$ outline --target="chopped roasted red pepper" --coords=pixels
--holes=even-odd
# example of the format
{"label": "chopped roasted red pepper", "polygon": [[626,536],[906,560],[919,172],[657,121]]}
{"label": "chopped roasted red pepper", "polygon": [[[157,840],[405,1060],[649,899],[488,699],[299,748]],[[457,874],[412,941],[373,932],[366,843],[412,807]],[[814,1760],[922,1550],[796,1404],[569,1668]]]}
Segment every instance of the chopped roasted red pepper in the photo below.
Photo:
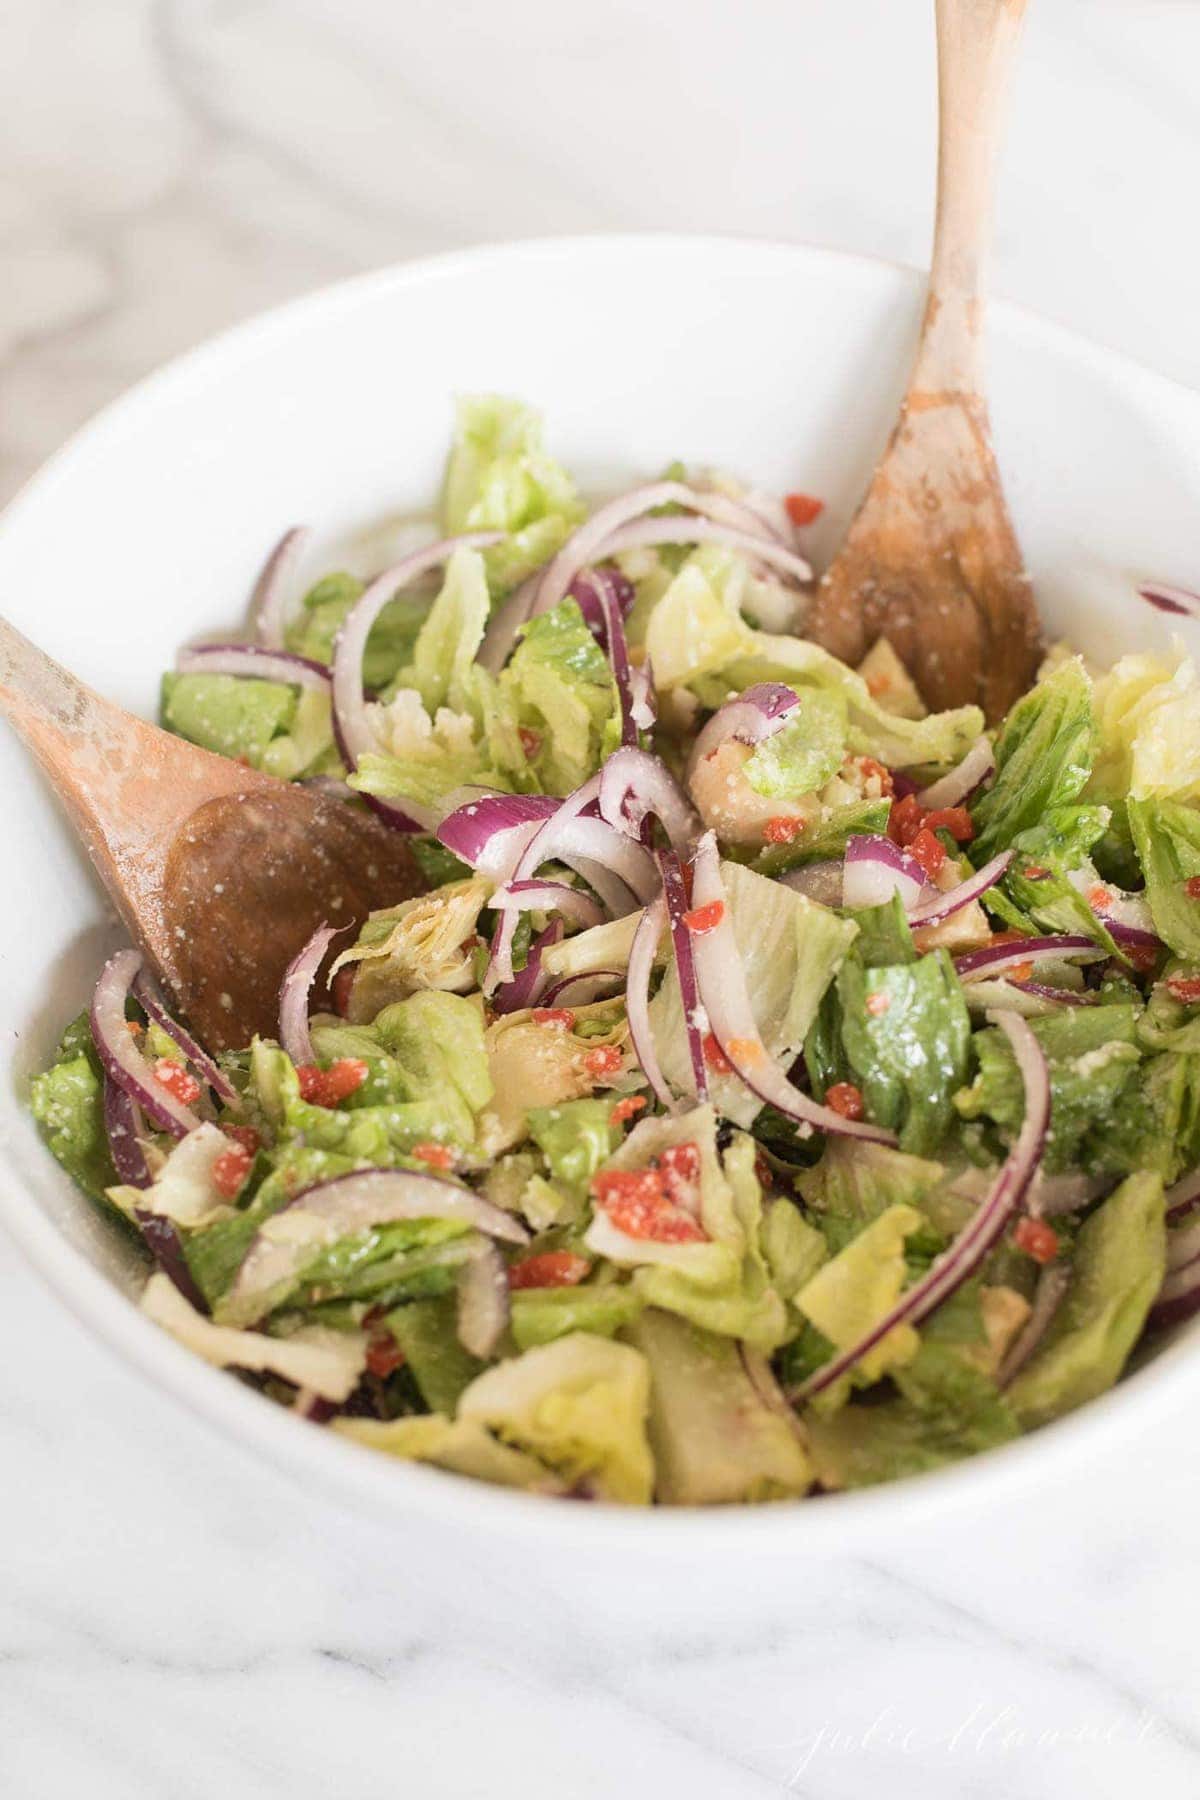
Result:
{"label": "chopped roasted red pepper", "polygon": [[[857,764],[864,781],[878,780],[882,795],[890,797],[894,791],[894,781],[891,771],[873,757],[861,756],[857,759]],[[884,677],[885,689],[887,684]]]}
{"label": "chopped roasted red pepper", "polygon": [[847,1119],[857,1120],[862,1118],[864,1111],[864,1100],[861,1090],[854,1084],[847,1082],[840,1082],[832,1085],[827,1091],[825,1104],[831,1109]]}
{"label": "chopped roasted red pepper", "polygon": [[610,1111],[609,1124],[618,1129],[647,1107],[647,1100],[643,1095],[629,1095],[617,1102]]}
{"label": "chopped roasted red pepper", "polygon": [[405,1359],[402,1351],[389,1331],[383,1330],[369,1338],[366,1353],[366,1367],[371,1374],[382,1380],[386,1379],[404,1364]]}
{"label": "chopped roasted red pepper", "polygon": [[322,1070],[316,1065],[302,1065],[296,1068],[301,1097],[307,1102],[331,1109],[363,1085],[369,1074],[367,1062],[357,1058],[341,1058],[332,1063],[328,1070]]}
{"label": "chopped roasted red pepper", "polygon": [[881,1017],[889,1011],[891,1004],[891,997],[886,991],[876,991],[868,994],[865,1002],[867,1013],[873,1017]]}
{"label": "chopped roasted red pepper", "polygon": [[413,1145],[411,1153],[413,1157],[427,1164],[429,1167],[445,1171],[453,1168],[456,1161],[455,1152],[450,1146],[431,1141],[423,1141]]}
{"label": "chopped roasted red pepper", "polygon": [[594,1078],[599,1079],[620,1073],[623,1059],[620,1049],[615,1045],[602,1045],[587,1053],[583,1058],[583,1066],[586,1072]]}
{"label": "chopped roasted red pepper", "polygon": [[931,831],[944,830],[958,843],[967,843],[975,837],[975,829],[966,806],[959,805],[955,807],[931,810],[924,816],[924,826]]}
{"label": "chopped roasted red pepper", "polygon": [[666,1195],[675,1204],[694,1212],[698,1201],[701,1165],[698,1145],[692,1141],[669,1146],[659,1154],[657,1161]]}
{"label": "chopped roasted red pepper", "polygon": [[215,1160],[212,1167],[213,1182],[222,1197],[231,1200],[239,1193],[249,1175],[253,1162],[253,1154],[239,1144],[233,1144],[221,1153]]}
{"label": "chopped roasted red pepper", "polygon": [[509,1286],[512,1290],[573,1286],[583,1281],[591,1270],[592,1264],[587,1258],[570,1251],[560,1250],[539,1253],[522,1259],[509,1266],[508,1273]]}
{"label": "chopped roasted red pepper", "polygon": [[910,855],[918,862],[928,878],[934,880],[946,862],[946,851],[940,840],[926,827],[922,827],[917,833],[908,847]]}
{"label": "chopped roasted red pepper", "polygon": [[594,1197],[615,1228],[634,1239],[666,1243],[704,1241],[705,1234],[690,1214],[673,1203],[667,1196],[663,1175],[659,1169],[649,1168],[638,1171],[605,1171],[594,1177],[591,1184]]}
{"label": "chopped roasted red pepper", "polygon": [[574,1026],[576,1015],[574,1011],[568,1008],[546,1008],[534,1007],[531,1013],[532,1021],[537,1025],[553,1026],[568,1030]]}
{"label": "chopped roasted red pepper", "polygon": [[519,726],[518,735],[527,759],[532,760],[538,755],[542,744],[542,734],[527,726]]}
{"label": "chopped roasted red pepper", "polygon": [[340,968],[334,976],[330,985],[331,996],[335,1011],[343,1018],[349,1017],[350,998],[357,971],[353,964],[348,964]]}
{"label": "chopped roasted red pepper", "polygon": [[1200,900],[1200,876],[1194,876],[1187,879],[1183,884],[1185,893],[1189,899]]}
{"label": "chopped roasted red pepper", "polygon": [[911,794],[893,802],[889,815],[887,831],[893,842],[906,848],[918,834],[922,824],[922,812],[915,796]]}
{"label": "chopped roasted red pepper", "polygon": [[781,815],[767,819],[763,827],[763,838],[766,843],[774,845],[785,845],[793,842],[806,830],[807,822],[804,818]]}
{"label": "chopped roasted red pepper", "polygon": [[790,519],[795,526],[803,527],[814,522],[824,509],[824,500],[799,492],[792,492],[785,496],[784,504]]}
{"label": "chopped roasted red pepper", "polygon": [[703,1037],[702,1044],[704,1060],[707,1067],[717,1074],[728,1074],[732,1067],[714,1034],[710,1032]]}
{"label": "chopped roasted red pepper", "polygon": [[1023,1217],[1018,1223],[1012,1236],[1015,1246],[1041,1264],[1052,1262],[1058,1256],[1059,1240],[1057,1234],[1052,1227],[1043,1221]]}
{"label": "chopped roasted red pepper", "polygon": [[719,927],[725,915],[725,902],[717,899],[683,914],[683,923],[692,935],[704,935]]}
{"label": "chopped roasted red pepper", "polygon": [[1166,985],[1172,996],[1185,1005],[1192,1005],[1200,1003],[1200,977],[1173,974],[1167,978]]}
{"label": "chopped roasted red pepper", "polygon": [[228,1124],[222,1127],[225,1135],[241,1147],[253,1158],[261,1146],[261,1134],[254,1126],[242,1124]]}
{"label": "chopped roasted red pepper", "polygon": [[154,1066],[154,1076],[159,1085],[183,1105],[189,1106],[199,1099],[202,1091],[199,1081],[181,1064],[169,1058],[163,1057],[157,1060]]}

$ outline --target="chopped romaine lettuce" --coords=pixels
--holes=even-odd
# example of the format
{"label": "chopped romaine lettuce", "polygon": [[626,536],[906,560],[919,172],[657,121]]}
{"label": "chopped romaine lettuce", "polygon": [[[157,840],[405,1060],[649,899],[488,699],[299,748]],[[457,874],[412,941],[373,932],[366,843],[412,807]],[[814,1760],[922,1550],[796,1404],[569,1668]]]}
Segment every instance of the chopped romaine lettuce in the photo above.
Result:
{"label": "chopped romaine lettuce", "polygon": [[1146,891],[1156,931],[1177,955],[1189,961],[1200,962],[1200,901],[1188,894],[1187,882],[1200,874],[1200,810],[1165,797],[1129,800],[1127,817],[1146,885]]}
{"label": "chopped romaine lettuce", "polygon": [[[905,1239],[923,1227],[923,1216],[913,1207],[895,1203],[887,1207],[820,1268],[795,1297],[794,1304],[828,1341],[840,1350],[850,1349],[885,1318],[895,1305],[906,1282]],[[843,1378],[819,1397],[823,1410],[845,1399],[852,1378],[870,1384],[888,1371],[913,1359],[920,1343],[914,1327],[901,1323],[888,1332]]]}
{"label": "chopped romaine lettuce", "polygon": [[30,1107],[47,1145],[61,1166],[93,1199],[101,1200],[117,1180],[109,1152],[103,1110],[103,1082],[86,1015],[82,1014],[65,1033],[54,1062],[31,1082]]}
{"label": "chopped romaine lettuce", "polygon": [[1070,805],[1080,796],[1091,775],[1096,746],[1091,682],[1079,659],[1070,659],[1034,687],[1008,714],[996,743],[996,777],[971,808],[977,835],[971,849],[977,866],[1013,843],[1021,833],[1040,824],[1049,810]]}
{"label": "chopped romaine lettuce", "polygon": [[462,1476],[539,1493],[562,1493],[563,1483],[533,1457],[500,1442],[483,1426],[468,1420],[453,1420],[435,1413],[427,1416],[409,1416],[386,1421],[341,1417],[333,1423],[338,1433],[364,1446],[404,1460],[427,1463]]}
{"label": "chopped romaine lettuce", "polygon": [[459,400],[454,441],[446,472],[441,511],[448,533],[500,529],[507,538],[487,553],[489,577],[497,592],[504,593],[556,553],[584,511],[569,475],[545,452],[541,417],[515,400],[493,395],[477,395]]}
{"label": "chopped romaine lettuce", "polygon": [[261,769],[271,741],[291,730],[297,711],[297,690],[276,682],[217,674],[180,674],[169,671],[162,679],[161,714],[164,727],[202,747]]}
{"label": "chopped romaine lettuce", "polygon": [[838,974],[842,1043],[853,1077],[863,1093],[871,1119],[898,1131],[901,1148],[915,1155],[925,1155],[937,1148],[954,1116],[952,1097],[966,1078],[971,1031],[965,1000],[949,954],[940,949],[909,963],[865,967],[856,949]]}
{"label": "chopped romaine lettuce", "polygon": [[847,709],[844,694],[819,690],[805,691],[798,706],[781,729],[761,742],[743,766],[742,775],[757,794],[774,798],[796,798],[821,788],[840,768],[845,757],[847,730]]}

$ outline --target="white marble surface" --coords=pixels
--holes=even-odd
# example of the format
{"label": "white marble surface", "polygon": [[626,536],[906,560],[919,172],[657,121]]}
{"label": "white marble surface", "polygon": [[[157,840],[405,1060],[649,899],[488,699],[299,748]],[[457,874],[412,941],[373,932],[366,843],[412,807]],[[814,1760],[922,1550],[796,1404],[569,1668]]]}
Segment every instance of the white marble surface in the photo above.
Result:
{"label": "white marble surface", "polygon": [[[1191,1796],[1200,1790],[1200,1712],[1194,1643],[1200,1545],[1200,1455],[1181,1416],[1020,1505],[880,1542],[877,1555],[789,1567],[756,1599],[727,1603],[698,1567],[686,1606],[656,1607],[654,1571],[633,1570],[628,1591],[584,1565],[567,1580],[520,1567],[485,1545],[429,1545],[338,1512],[217,1439],[101,1351],[0,1244],[0,1793],[8,1800],[122,1800],[513,1795],[865,1796]],[[75,425],[145,370],[228,321],[341,273],[469,241],[530,233],[665,226],[798,236],[918,262],[927,244],[933,50],[926,0],[721,0],[460,1],[448,7],[365,0],[4,0],[0,15],[0,488],[6,494]],[[1193,382],[1200,379],[1200,253],[1194,248],[1200,8],[1183,0],[1033,0],[997,227],[996,289]]]}

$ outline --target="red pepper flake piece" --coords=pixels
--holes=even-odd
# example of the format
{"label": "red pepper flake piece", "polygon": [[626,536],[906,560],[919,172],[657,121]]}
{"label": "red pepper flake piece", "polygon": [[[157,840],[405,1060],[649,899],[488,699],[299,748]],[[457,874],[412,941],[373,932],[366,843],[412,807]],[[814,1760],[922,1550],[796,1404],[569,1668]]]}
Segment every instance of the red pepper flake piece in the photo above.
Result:
{"label": "red pepper flake piece", "polygon": [[324,1072],[314,1064],[299,1065],[296,1070],[301,1098],[307,1103],[316,1104],[323,1104],[324,1085]]}
{"label": "red pepper flake piece", "polygon": [[143,1035],[144,1027],[138,1022],[134,1020],[127,1020],[125,1023],[125,1029],[134,1040],[138,1039]]}
{"label": "red pepper flake piece", "polygon": [[725,915],[725,902],[717,899],[683,914],[683,923],[692,935],[704,935],[719,927]]}
{"label": "red pepper flake piece", "polygon": [[780,815],[768,819],[763,827],[763,838],[766,843],[774,845],[789,845],[807,829],[807,820],[801,817],[792,817]]}
{"label": "red pepper flake piece", "polygon": [[254,1126],[243,1124],[228,1124],[222,1127],[224,1134],[253,1157],[261,1146],[261,1134]]}
{"label": "red pepper flake piece", "polygon": [[568,1008],[546,1008],[534,1007],[531,1013],[532,1020],[537,1025],[552,1026],[566,1030],[573,1029],[576,1016],[575,1012]]}
{"label": "red pepper flake piece", "polygon": [[740,1064],[756,1066],[765,1060],[765,1052],[760,1040],[756,1038],[736,1038],[729,1038],[727,1049],[729,1057],[735,1066]]}
{"label": "red pepper flake piece", "polygon": [[591,1184],[593,1195],[615,1228],[637,1240],[670,1243],[705,1241],[705,1234],[690,1214],[674,1204],[667,1196],[662,1172],[654,1167],[638,1171],[605,1171],[594,1177]]}
{"label": "red pepper flake piece", "polygon": [[717,1074],[726,1074],[731,1072],[732,1067],[714,1034],[709,1031],[702,1040],[702,1045],[704,1060],[707,1067]]}
{"label": "red pepper flake piece", "polygon": [[1051,1226],[1043,1221],[1023,1217],[1014,1229],[1013,1240],[1016,1247],[1041,1264],[1048,1264],[1057,1258],[1059,1248],[1058,1235]]}
{"label": "red pepper flake piece", "polygon": [[[891,771],[874,758],[869,756],[862,756],[856,759],[859,770],[864,781],[875,779],[879,782],[882,795],[890,797],[894,792],[894,781]],[[890,685],[886,677],[882,677],[883,691]],[[869,691],[875,692],[868,682]]]}
{"label": "red pepper flake piece", "polygon": [[1111,907],[1113,903],[1112,891],[1102,884],[1094,884],[1088,891],[1086,897],[1089,907],[1096,912],[1103,911]]}
{"label": "red pepper flake piece", "polygon": [[1200,876],[1194,876],[1187,879],[1183,884],[1185,894],[1189,899],[1200,900]]}
{"label": "red pepper flake piece", "polygon": [[934,880],[946,862],[946,851],[940,840],[926,827],[921,827],[909,846],[909,853],[919,864],[929,879]]}
{"label": "red pepper flake piece", "polygon": [[212,1174],[214,1184],[224,1199],[232,1200],[238,1194],[249,1175],[253,1162],[253,1155],[241,1145],[231,1144],[230,1148],[224,1151],[213,1161]]}
{"label": "red pepper flake piece", "polygon": [[1200,1004],[1200,976],[1186,976],[1176,973],[1168,977],[1166,983],[1168,990],[1175,999],[1186,1005]]}
{"label": "red pepper flake piece", "polygon": [[449,1146],[431,1141],[423,1141],[413,1145],[411,1153],[413,1157],[425,1163],[430,1167],[442,1170],[452,1170],[456,1160],[456,1155],[453,1149]]}
{"label": "red pepper flake piece", "polygon": [[405,1359],[403,1353],[390,1332],[385,1330],[373,1335],[368,1342],[366,1353],[366,1366],[369,1372],[380,1380],[385,1380],[403,1365]]}
{"label": "red pepper flake piece", "polygon": [[367,1062],[357,1058],[341,1058],[332,1063],[327,1071],[313,1064],[298,1066],[297,1073],[301,1096],[306,1102],[328,1108],[333,1108],[363,1085],[369,1074]]}
{"label": "red pepper flake piece", "polygon": [[873,1017],[880,1017],[887,1013],[891,1004],[891,996],[883,991],[876,991],[867,995],[865,1004],[867,1013]]}
{"label": "red pepper flake piece", "polygon": [[632,1095],[624,1098],[616,1103],[609,1114],[609,1124],[615,1128],[620,1128],[648,1106],[645,1096]]}
{"label": "red pepper flake piece", "polygon": [[965,806],[959,805],[954,807],[930,810],[924,817],[924,826],[931,831],[944,830],[958,843],[967,843],[975,837],[975,829],[969,813]]}
{"label": "red pepper flake piece", "polygon": [[920,831],[923,821],[921,809],[914,795],[910,794],[893,802],[890,810],[887,831],[892,841],[902,847],[907,847]]}
{"label": "red pepper flake piece", "polygon": [[520,726],[517,732],[527,759],[532,760],[539,754],[542,744],[542,734],[530,727]]}
{"label": "red pepper flake piece", "polygon": [[154,1066],[155,1081],[183,1105],[190,1106],[200,1098],[201,1086],[198,1080],[180,1063],[163,1056],[157,1060]]}
{"label": "red pepper flake piece", "polygon": [[864,1112],[864,1100],[861,1090],[854,1084],[847,1082],[840,1082],[832,1085],[827,1091],[825,1103],[829,1108],[843,1117],[852,1120],[862,1119]]}
{"label": "red pepper flake piece", "polygon": [[1025,878],[1034,881],[1045,879],[1050,873],[1049,869],[1043,865],[1035,863],[1029,863],[1024,868],[1022,872]]}
{"label": "red pepper flake piece", "polygon": [[1158,960],[1158,950],[1152,945],[1134,945],[1125,947],[1122,954],[1135,971],[1145,973],[1154,969]]}
{"label": "red pepper flake piece", "polygon": [[508,1268],[508,1282],[510,1289],[517,1290],[575,1286],[582,1282],[590,1272],[592,1265],[590,1260],[574,1252],[561,1250],[538,1253],[515,1262]]}
{"label": "red pepper flake piece", "polygon": [[601,1079],[619,1074],[622,1068],[622,1053],[616,1045],[602,1045],[585,1054],[582,1060],[584,1070],[595,1079]]}
{"label": "red pepper flake piece", "polygon": [[792,523],[798,527],[804,527],[814,522],[824,509],[824,500],[799,492],[793,492],[786,495],[784,501],[785,508]]}

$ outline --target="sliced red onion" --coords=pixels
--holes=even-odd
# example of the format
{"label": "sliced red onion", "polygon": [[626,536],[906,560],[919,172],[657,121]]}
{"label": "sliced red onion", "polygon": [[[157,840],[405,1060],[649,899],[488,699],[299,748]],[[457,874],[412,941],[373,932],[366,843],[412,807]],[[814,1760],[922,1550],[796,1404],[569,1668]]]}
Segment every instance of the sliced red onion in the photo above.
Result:
{"label": "sliced red onion", "polygon": [[[634,719],[635,701],[632,680],[632,672],[622,613],[615,586],[604,571],[592,571],[586,577],[601,615],[604,641],[617,693],[621,716],[622,745],[635,747],[638,743],[638,727]],[[584,579],[579,577],[576,586]]]}
{"label": "sliced red onion", "polygon": [[186,1301],[202,1315],[209,1315],[210,1309],[207,1300],[197,1285],[188,1265],[179,1231],[171,1220],[149,1210],[137,1208],[135,1218],[144,1241],[158,1266]]}
{"label": "sliced red onion", "polygon": [[636,839],[642,837],[644,823],[651,814],[658,818],[676,850],[687,850],[700,830],[699,816],[686,794],[659,758],[636,747],[627,747],[614,752],[607,760],[601,772],[598,798],[601,817],[614,827]]}
{"label": "sliced red onion", "polygon": [[494,1244],[485,1240],[474,1244],[459,1274],[457,1306],[457,1335],[462,1346],[473,1356],[482,1360],[491,1358],[509,1325],[510,1313],[509,1288],[506,1265]]}
{"label": "sliced red onion", "polygon": [[1097,912],[1096,916],[1105,926],[1115,943],[1128,947],[1150,949],[1157,951],[1165,948],[1164,942],[1155,932],[1127,924],[1103,913]]}
{"label": "sliced red onion", "polygon": [[[643,904],[653,897],[658,881],[652,858],[646,848],[601,818],[576,816],[562,823],[561,828],[552,820],[554,847],[543,860],[555,857],[581,872],[603,899],[607,899],[604,889],[594,877],[586,874],[586,866],[596,866],[621,882],[624,889],[635,897],[635,904]],[[633,910],[627,906],[621,909],[609,906],[619,917],[621,910]],[[527,857],[535,846],[531,843]]]}
{"label": "sliced red onion", "polygon": [[700,730],[689,755],[687,769],[689,779],[701,762],[730,739],[748,745],[756,745],[778,732],[800,703],[799,695],[791,688],[781,683],[765,682],[753,685],[718,709]]}
{"label": "sliced red onion", "polygon": [[844,868],[841,861],[827,860],[808,864],[788,872],[779,877],[782,884],[818,903],[830,907],[840,907],[843,903]]}
{"label": "sliced red onion", "polygon": [[1021,992],[1036,998],[1070,1006],[1086,1006],[1096,1004],[1099,999],[1098,994],[1090,991],[1059,988],[1046,984],[1030,981],[1014,981],[1009,984]]}
{"label": "sliced red onion", "polygon": [[476,656],[476,662],[490,674],[499,674],[513,649],[519,634],[529,617],[543,573],[542,569],[538,569],[521,583],[505,600],[489,623]]}
{"label": "sliced red onion", "polygon": [[661,1105],[670,1113],[678,1112],[679,1105],[663,1073],[654,1041],[649,1014],[649,985],[661,935],[667,923],[667,904],[664,894],[659,894],[644,911],[634,934],[626,976],[626,1011],[634,1053],[649,1085]]}
{"label": "sliced red onion", "polygon": [[884,835],[854,835],[847,839],[843,883],[843,904],[851,909],[870,908],[885,905],[898,893],[905,910],[911,914],[928,890],[926,873],[921,864]]}
{"label": "sliced red onion", "polygon": [[324,958],[339,929],[322,925],[310,938],[289,964],[280,987],[279,1012],[280,1044],[293,1063],[298,1066],[312,1064],[315,1059],[309,1029],[309,1002],[311,988]]}
{"label": "sliced red onion", "polygon": [[580,889],[561,882],[530,880],[512,882],[496,890],[488,901],[489,908],[498,911],[555,911],[586,929],[604,923],[606,915],[597,902]]}
{"label": "sliced red onion", "polygon": [[[680,482],[660,481],[633,490],[601,507],[575,531],[548,565],[541,578],[533,609],[537,614],[549,610],[562,600],[580,570],[617,552],[617,545],[609,543],[643,515],[665,505],[681,505],[705,517],[695,521],[677,517],[646,520],[651,528],[682,527],[684,533],[655,540],[661,542],[699,541],[706,525],[722,530],[727,538],[736,537],[766,560],[783,557],[803,581],[811,577],[810,567],[774,539],[766,525],[756,532],[747,528],[746,512],[722,494],[702,493]],[[686,535],[689,524],[696,527],[699,535],[692,540]]]}
{"label": "sliced red onion", "polygon": [[180,1138],[201,1124],[200,1116],[179,1101],[157,1080],[153,1068],[140,1051],[127,1028],[125,1007],[135,978],[144,963],[141,953],[131,949],[118,952],[104,966],[93,997],[91,1009],[91,1030],[100,1059],[109,1078],[135,1101],[158,1127]]}
{"label": "sliced red onion", "polygon": [[607,640],[606,623],[602,598],[606,596],[614,601],[623,620],[635,600],[635,587],[619,568],[611,565],[582,569],[572,583],[568,592],[578,605],[588,627],[602,642]]}
{"label": "sliced red onion", "polygon": [[[340,753],[348,769],[355,770],[362,755],[378,746],[368,718],[363,688],[363,659],[370,632],[384,606],[400,591],[422,575],[445,562],[460,548],[484,549],[500,540],[502,532],[475,532],[447,539],[411,553],[374,580],[348,613],[335,640],[332,668],[333,726]],[[403,817],[401,809],[383,801],[374,809]]]}
{"label": "sliced red onion", "polygon": [[178,652],[175,668],[182,674],[211,674],[253,678],[292,685],[328,693],[331,687],[330,670],[322,664],[311,659],[283,650],[271,650],[252,644],[221,643],[196,645]]}
{"label": "sliced red onion", "polygon": [[1167,1295],[1165,1283],[1146,1320],[1147,1330],[1162,1330],[1186,1321],[1200,1311],[1200,1261],[1192,1265],[1176,1279],[1171,1279],[1171,1292]]}
{"label": "sliced red onion", "polygon": [[[1094,940],[1082,934],[1065,934],[1056,936],[1030,937],[1018,942],[989,945],[954,958],[955,969],[961,981],[977,979],[984,975],[993,976],[1024,963],[1063,959],[1080,951],[1096,955],[1097,947]],[[1058,990],[1053,990],[1054,997],[1058,997]]]}
{"label": "sliced red onion", "polygon": [[769,1103],[805,1128],[894,1146],[895,1134],[870,1123],[848,1119],[800,1091],[777,1065],[763,1043],[752,1010],[745,975],[730,917],[721,875],[715,835],[707,831],[698,844],[693,864],[692,904],[697,910],[719,902],[723,910],[717,926],[693,937],[692,944],[699,998],[719,1047],[742,1081],[758,1099]]}
{"label": "sliced red onion", "polygon": [[1054,1263],[1043,1268],[1039,1275],[1029,1316],[1001,1363],[996,1375],[997,1385],[1002,1389],[1006,1388],[1029,1360],[1048,1330],[1070,1285],[1070,1269],[1066,1264]]}
{"label": "sliced red onion", "polygon": [[[1148,902],[1142,895],[1122,893],[1083,869],[1069,872],[1066,879],[1085,900],[1095,917],[1104,925],[1115,942],[1126,946],[1159,950],[1165,947],[1155,930]],[[1093,897],[1104,896],[1099,905]]]}
{"label": "sliced red onion", "polygon": [[1172,1221],[1182,1218],[1195,1209],[1200,1202],[1200,1169],[1196,1169],[1185,1175],[1166,1192],[1166,1216]]}
{"label": "sliced red onion", "polygon": [[806,1403],[844,1375],[900,1324],[917,1325],[966,1281],[992,1250],[1024,1198],[1040,1166],[1050,1119],[1050,1080],[1045,1058],[1034,1034],[1024,1020],[1010,1013],[997,1013],[992,1020],[1007,1034],[1024,1084],[1025,1115],[1020,1132],[988,1195],[946,1251],[936,1258],[925,1275],[903,1293],[889,1312],[854,1345],[838,1354],[806,1380],[790,1397]]}
{"label": "sliced red onion", "polygon": [[1200,1222],[1195,1220],[1192,1224],[1174,1229],[1168,1235],[1167,1270],[1172,1273],[1181,1270],[1200,1258]]}
{"label": "sliced red onion", "polygon": [[798,543],[797,531],[782,501],[777,497],[749,489],[734,495],[719,486],[706,481],[697,481],[692,484],[697,492],[704,495],[718,495],[723,503],[727,522],[739,526],[755,535],[766,535],[790,549],[794,549]]}
{"label": "sliced red onion", "polygon": [[641,663],[633,666],[631,672],[631,712],[634,723],[639,731],[650,731],[657,722],[658,712],[657,696],[651,663],[648,658]]}
{"label": "sliced red onion", "polygon": [[499,884],[510,877],[531,837],[559,809],[560,801],[552,796],[534,795],[482,794],[451,811],[436,828],[436,838],[470,867]]}
{"label": "sliced red onion", "polygon": [[963,803],[975,792],[994,770],[995,762],[991,741],[985,736],[980,736],[957,766],[916,795],[923,810],[935,810],[955,807]]}
{"label": "sliced red onion", "polygon": [[1200,618],[1200,595],[1180,587],[1149,583],[1141,586],[1137,590],[1140,597],[1159,610],[1172,615],[1188,617],[1193,619]]}
{"label": "sliced red onion", "polygon": [[524,968],[515,974],[513,980],[498,988],[492,997],[493,1010],[500,1015],[528,1009],[538,1004],[550,1004],[548,997],[543,998],[548,979],[542,967],[542,958],[545,950],[562,940],[564,928],[561,918],[551,922],[530,945]]}
{"label": "sliced red onion", "polygon": [[615,556],[632,550],[680,544],[715,543],[759,560],[798,583],[806,583],[812,578],[812,568],[806,560],[773,539],[711,519],[674,515],[665,517],[641,518],[615,529],[603,543],[600,555]]}
{"label": "sliced red onion", "polygon": [[607,996],[624,985],[626,977],[623,970],[595,970],[588,973],[562,976],[545,990],[540,1003],[546,1007],[569,1006],[581,1007]]}
{"label": "sliced red onion", "polygon": [[144,1152],[138,1140],[140,1135],[138,1110],[127,1092],[106,1075],[103,1090],[103,1109],[106,1134],[113,1165],[121,1183],[142,1189],[151,1185],[152,1179]]}
{"label": "sliced red onion", "polygon": [[258,644],[267,650],[283,649],[285,637],[288,585],[314,535],[309,527],[292,527],[285,532],[268,556],[254,586],[249,607],[251,624]]}
{"label": "sliced red onion", "polygon": [[692,935],[683,919],[690,906],[678,853],[672,850],[657,853],[671,933],[676,970],[680,989],[681,1007],[692,1068],[696,1099],[702,1102],[709,1098],[708,1075],[703,1046],[702,1013],[695,964]]}
{"label": "sliced red onion", "polygon": [[908,913],[908,923],[915,927],[938,924],[977,899],[1000,880],[1013,860],[1015,851],[1007,850],[996,856],[968,879],[952,889],[918,905]]}
{"label": "sliced red onion", "polygon": [[[435,1175],[395,1169],[371,1168],[352,1172],[315,1184],[302,1192],[284,1209],[294,1217],[302,1213],[323,1224],[328,1243],[394,1221],[443,1219],[458,1222],[503,1241],[524,1246],[530,1235],[519,1219],[497,1207],[471,1189]],[[235,1310],[253,1296],[267,1293],[280,1282],[292,1278],[314,1249],[314,1239],[298,1236],[293,1240],[260,1232],[250,1244],[226,1302]]]}
{"label": "sliced red onion", "polygon": [[134,978],[132,985],[133,997],[150,1019],[171,1037],[200,1076],[231,1110],[241,1111],[242,1100],[232,1083],[198,1042],[171,1014],[159,987],[143,964]]}

